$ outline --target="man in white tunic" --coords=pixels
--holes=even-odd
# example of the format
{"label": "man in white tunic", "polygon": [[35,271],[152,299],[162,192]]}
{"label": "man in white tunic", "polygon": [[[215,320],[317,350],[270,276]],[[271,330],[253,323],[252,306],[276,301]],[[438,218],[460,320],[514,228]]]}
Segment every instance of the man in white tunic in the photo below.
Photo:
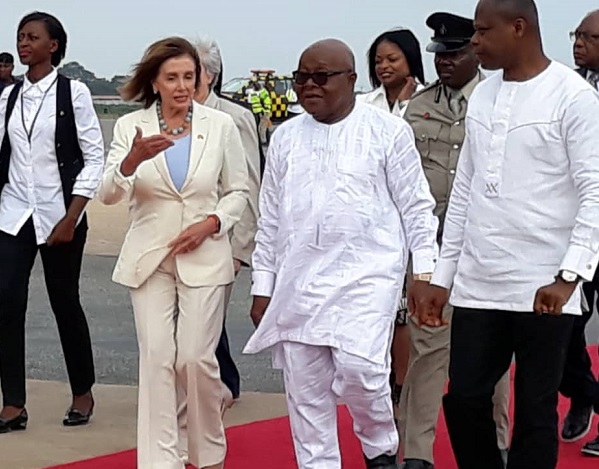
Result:
{"label": "man in white tunic", "polygon": [[502,70],[476,86],[470,100],[466,118],[466,135],[447,212],[440,256],[432,280],[430,303],[419,305],[420,319],[437,326],[448,289],[452,287],[450,302],[455,307],[452,322],[449,393],[444,397],[444,410],[453,448],[460,469],[503,469],[492,413],[492,392],[516,355],[514,428],[507,469],[554,469],[558,454],[557,423],[557,395],[575,316],[581,314],[579,282],[592,280],[599,253],[599,95],[578,74],[561,64],[549,60],[543,53],[536,6],[533,0],[482,0],[477,7],[472,43],[484,69]]}
{"label": "man in white tunic", "polygon": [[250,354],[272,347],[274,366],[283,369],[292,431],[298,464],[301,469],[337,469],[341,467],[336,424],[336,408],[338,399],[347,405],[354,420],[354,430],[360,439],[368,468],[397,469],[398,438],[394,422],[389,384],[391,339],[400,288],[403,282],[409,252],[412,256],[416,280],[409,295],[417,303],[426,292],[437,253],[435,237],[438,223],[433,214],[434,205],[409,126],[400,118],[365,104],[355,102],[354,89],[356,78],[353,54],[346,45],[336,40],[324,40],[313,45],[304,52],[294,77],[299,100],[306,113],[283,124],[272,137],[260,198],[260,217],[253,260],[252,317],[257,329],[244,350]]}

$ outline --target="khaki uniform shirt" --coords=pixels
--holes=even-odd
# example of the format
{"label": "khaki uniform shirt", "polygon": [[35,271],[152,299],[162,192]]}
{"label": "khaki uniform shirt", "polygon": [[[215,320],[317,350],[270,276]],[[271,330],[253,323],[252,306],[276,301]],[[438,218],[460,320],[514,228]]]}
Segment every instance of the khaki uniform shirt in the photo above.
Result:
{"label": "khaki uniform shirt", "polygon": [[404,118],[411,126],[414,132],[416,145],[422,158],[423,167],[433,196],[436,202],[435,214],[439,219],[438,241],[440,245],[442,237],[443,225],[456,170],[458,160],[465,136],[465,125],[466,105],[475,87],[483,78],[480,73],[460,91],[465,100],[460,113],[456,114],[450,109],[450,99],[454,91],[436,81],[414,96],[407,107]]}

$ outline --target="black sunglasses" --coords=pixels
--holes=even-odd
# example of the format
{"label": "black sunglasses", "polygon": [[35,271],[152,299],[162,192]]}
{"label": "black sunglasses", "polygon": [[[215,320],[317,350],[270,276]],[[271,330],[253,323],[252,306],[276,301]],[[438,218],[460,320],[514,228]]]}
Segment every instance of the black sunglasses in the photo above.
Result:
{"label": "black sunglasses", "polygon": [[315,85],[320,86],[324,86],[328,81],[330,77],[347,73],[351,73],[351,70],[346,70],[342,71],[324,71],[311,73],[299,71],[295,71],[292,73],[293,79],[297,85],[305,85],[311,78]]}

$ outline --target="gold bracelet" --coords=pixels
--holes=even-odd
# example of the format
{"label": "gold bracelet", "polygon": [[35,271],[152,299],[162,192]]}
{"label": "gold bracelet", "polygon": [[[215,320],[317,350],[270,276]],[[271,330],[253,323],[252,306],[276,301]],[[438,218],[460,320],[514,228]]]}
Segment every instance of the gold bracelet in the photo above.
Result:
{"label": "gold bracelet", "polygon": [[432,274],[430,273],[426,273],[422,274],[417,274],[413,275],[413,280],[415,281],[419,281],[430,282],[432,278]]}

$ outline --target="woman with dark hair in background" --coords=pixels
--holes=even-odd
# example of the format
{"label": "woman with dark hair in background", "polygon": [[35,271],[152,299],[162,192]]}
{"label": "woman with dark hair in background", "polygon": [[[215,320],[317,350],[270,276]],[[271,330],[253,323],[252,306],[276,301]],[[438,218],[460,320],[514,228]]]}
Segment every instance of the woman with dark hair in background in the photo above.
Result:
{"label": "woman with dark hair in background", "polygon": [[67,36],[62,24],[54,17],[46,13],[35,12],[24,17],[18,26],[17,47],[21,63],[28,67],[24,80],[5,89],[0,100],[0,249],[0,376],[3,398],[3,407],[0,413],[0,433],[26,429],[27,423],[25,376],[25,321],[30,273],[39,250],[41,256],[48,295],[57,324],[73,396],[72,404],[63,420],[65,426],[76,426],[88,423],[93,411],[94,403],[91,390],[95,380],[90,334],[79,296],[79,280],[87,229],[85,206],[94,195],[101,178],[104,164],[104,148],[100,126],[89,90],[82,82],[67,79],[55,70],[65,56]]}
{"label": "woman with dark hair in background", "polygon": [[370,47],[368,52],[369,78],[374,90],[364,95],[359,96],[360,100],[391,112],[396,115],[402,116],[410,99],[415,92],[422,88],[425,83],[421,51],[419,42],[413,33],[406,29],[398,29],[385,32],[378,36]]}
{"label": "woman with dark hair in background", "polygon": [[[375,89],[370,93],[358,96],[359,100],[391,112],[395,115],[403,117],[408,103],[412,96],[423,87],[425,83],[420,43],[412,32],[406,29],[395,29],[383,33],[375,39],[368,52],[369,76],[371,84]],[[391,378],[392,396],[396,418],[398,414],[398,409],[402,386],[407,372],[410,346],[409,331],[407,324],[407,301],[404,294],[400,299],[392,348],[392,373]]]}

